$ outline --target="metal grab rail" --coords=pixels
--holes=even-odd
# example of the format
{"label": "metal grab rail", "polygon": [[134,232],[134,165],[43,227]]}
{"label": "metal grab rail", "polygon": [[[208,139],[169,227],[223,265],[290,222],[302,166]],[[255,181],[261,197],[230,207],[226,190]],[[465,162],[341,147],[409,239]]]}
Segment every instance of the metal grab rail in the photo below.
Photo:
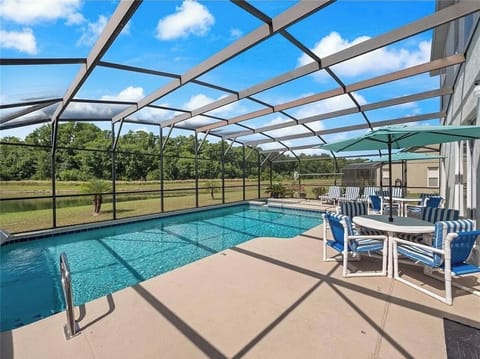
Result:
{"label": "metal grab rail", "polygon": [[64,328],[66,340],[73,337],[78,334],[78,326],[76,322],[75,323],[74,313],[73,298],[71,284],[71,274],[66,254],[61,252],[60,257],[60,264],[61,280],[62,286],[66,307],[67,323]]}

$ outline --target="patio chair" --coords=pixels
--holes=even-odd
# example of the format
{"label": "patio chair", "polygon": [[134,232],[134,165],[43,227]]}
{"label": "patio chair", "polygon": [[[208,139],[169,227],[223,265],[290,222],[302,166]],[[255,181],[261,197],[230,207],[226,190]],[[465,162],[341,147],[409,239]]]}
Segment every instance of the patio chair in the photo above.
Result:
{"label": "patio chair", "polygon": [[403,187],[392,187],[392,196],[398,198],[403,198]]}
{"label": "patio chair", "polygon": [[345,191],[344,196],[340,197],[339,200],[350,201],[354,201],[358,199],[360,191],[360,188],[358,187],[347,186],[345,189]]}
{"label": "patio chair", "polygon": [[[371,276],[385,276],[387,272],[387,251],[388,237],[384,235],[360,235],[353,229],[350,217],[334,213],[328,212],[323,215],[324,223],[323,261],[336,261],[336,259],[328,256],[327,251],[328,247],[332,248],[343,256],[343,271],[342,273],[344,277]],[[369,253],[382,251],[382,272],[371,271],[351,273],[348,268],[349,253],[358,260],[361,253]],[[333,239],[327,240],[327,222],[331,231]]]}
{"label": "patio chair", "polygon": [[350,219],[351,219],[356,216],[365,215],[368,213],[368,207],[366,202],[348,201],[341,201],[339,207],[339,214],[350,217]]}
{"label": "patio chair", "polygon": [[[376,195],[381,196],[383,199],[384,207],[383,209],[384,213],[389,213],[390,203],[389,199],[390,197],[390,191],[388,187],[383,187],[382,190],[376,192]],[[403,198],[403,188],[401,187],[392,187],[392,197],[397,198]],[[400,205],[397,203],[392,203],[392,207],[393,211],[397,214],[400,212]]]}
{"label": "patio chair", "polygon": [[[350,221],[352,221],[353,217],[365,215],[369,214],[368,208],[368,203],[363,201],[345,201],[340,203],[339,210],[339,214],[350,217]],[[383,235],[383,232],[377,230],[359,226],[357,226],[352,222],[352,227],[357,230],[358,234],[363,235]]]}
{"label": "patio chair", "polygon": [[[397,238],[393,238],[393,254],[394,278],[399,281],[449,305],[453,303],[451,286],[453,285],[476,295],[480,296],[480,291],[459,284],[452,280],[452,276],[461,276],[480,272],[480,266],[468,263],[468,259],[471,253],[477,239],[480,238],[480,231],[475,231],[475,221],[466,219],[452,221],[440,221],[435,224],[435,234],[431,246],[412,242]],[[445,295],[440,295],[429,290],[422,286],[409,281],[399,275],[399,254],[407,259],[424,266],[424,274],[431,277],[444,281],[445,285]],[[443,277],[434,274],[432,270],[439,270],[443,271]]]}
{"label": "patio chair", "polygon": [[427,196],[423,196],[425,197],[422,199],[420,204],[414,205],[407,205],[406,208],[407,217],[409,213],[414,215],[416,214],[417,216],[421,214],[421,212],[424,207],[437,208],[441,207],[444,201],[444,198],[440,196],[436,195],[431,195]]}
{"label": "patio chair", "polygon": [[329,202],[333,202],[334,203],[340,198],[341,190],[339,186],[330,186],[328,191],[326,195],[322,195],[318,197],[321,201]]}
{"label": "patio chair", "polygon": [[377,195],[370,195],[369,198],[369,213],[367,214],[383,214],[383,199],[381,196]]}
{"label": "patio chair", "polygon": [[378,190],[379,192],[379,187],[371,186],[366,186],[368,187],[364,187],[363,193],[361,197],[359,199],[363,201],[369,201],[369,196],[371,195],[375,195]]}
{"label": "patio chair", "polygon": [[[436,223],[440,221],[449,221],[458,220],[459,216],[459,210],[443,208],[423,207],[421,210],[421,215],[420,219],[433,223]],[[432,239],[430,235],[417,234],[409,234],[405,233],[403,234],[398,234],[399,238],[411,241],[430,245]]]}
{"label": "patio chair", "polygon": [[[392,186],[392,197],[401,198],[403,198],[403,187],[398,187]],[[376,194],[380,195],[383,197],[388,197],[390,196],[390,192],[389,187],[381,187],[383,188],[375,193]]]}

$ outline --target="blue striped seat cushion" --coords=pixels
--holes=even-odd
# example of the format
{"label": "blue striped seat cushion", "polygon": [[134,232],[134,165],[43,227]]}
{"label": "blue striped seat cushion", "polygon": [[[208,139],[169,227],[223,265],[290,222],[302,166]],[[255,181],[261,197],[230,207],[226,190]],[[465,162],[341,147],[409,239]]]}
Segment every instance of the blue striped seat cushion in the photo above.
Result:
{"label": "blue striped seat cushion", "polygon": [[399,233],[398,236],[398,238],[410,241],[417,243],[423,243],[423,234],[413,233]]}
{"label": "blue striped seat cushion", "polygon": [[367,213],[367,203],[365,202],[347,201],[343,201],[341,202],[340,203],[340,213],[351,218],[356,217],[354,216],[366,215]]}
{"label": "blue striped seat cushion", "polygon": [[459,214],[459,210],[444,208],[423,207],[421,214],[421,219],[430,222],[435,223],[439,221],[447,221],[458,220]]}
{"label": "blue striped seat cushion", "polygon": [[[475,229],[475,224],[474,220],[464,219],[452,221],[440,221],[435,224],[435,230],[431,245],[433,248],[442,249],[444,248],[444,242],[448,233],[457,232],[471,231]],[[399,253],[424,264],[431,267],[440,267],[443,263],[443,256],[439,254],[435,253],[431,250],[420,248],[416,246],[408,244],[400,244],[396,247]]]}
{"label": "blue striped seat cushion", "polygon": [[442,263],[435,264],[433,253],[431,250],[427,250],[423,248],[419,248],[419,247],[407,244],[402,244],[397,247],[398,253],[399,253],[415,260],[423,263],[431,267],[438,267]]}
{"label": "blue striped seat cushion", "polygon": [[[350,217],[345,215],[327,212],[324,218],[328,221],[334,240],[327,240],[327,245],[342,253],[344,246],[344,228],[340,221],[344,220],[347,231],[347,235],[358,235],[357,231],[353,229]],[[367,238],[365,239],[353,239],[349,241],[349,251],[357,252],[377,251],[383,249],[383,241],[381,240]]]}
{"label": "blue striped seat cushion", "polygon": [[365,227],[357,226],[356,228],[359,234],[362,235],[385,235],[385,232],[378,230],[373,229]]}
{"label": "blue striped seat cushion", "polygon": [[368,238],[366,239],[357,239],[353,241],[357,244],[355,244],[355,251],[357,252],[361,252],[378,251],[383,249],[384,243],[382,240],[372,239]]}

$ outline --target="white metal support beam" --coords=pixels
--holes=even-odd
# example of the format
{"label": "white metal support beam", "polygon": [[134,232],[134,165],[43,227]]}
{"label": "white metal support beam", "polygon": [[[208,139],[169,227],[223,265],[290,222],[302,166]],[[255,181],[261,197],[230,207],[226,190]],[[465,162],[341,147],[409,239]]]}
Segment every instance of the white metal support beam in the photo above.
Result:
{"label": "white metal support beam", "polygon": [[268,108],[241,115],[230,119],[225,123],[216,123],[197,128],[197,132],[209,130],[244,121],[275,112],[283,111],[289,109],[300,106],[323,100],[344,94],[347,92],[351,92],[360,90],[398,80],[434,70],[435,69],[443,68],[461,63],[465,61],[465,56],[458,54],[441,59],[436,60],[394,72],[358,82],[347,86],[344,88],[340,87],[316,94],[308,96],[288,102],[274,106],[274,109]]}
{"label": "white metal support beam", "polygon": [[17,118],[44,108],[52,105],[58,102],[57,100],[56,100],[44,103],[40,103],[10,114],[0,119],[0,124],[3,124]]}
{"label": "white metal support beam", "polygon": [[[379,48],[388,45],[431,29],[459,18],[480,10],[480,2],[472,2],[459,3],[448,7],[433,14],[375,38],[366,41],[321,59],[322,68],[328,67],[348,60]],[[251,87],[243,91],[240,91],[238,95],[231,95],[197,109],[192,110],[192,117],[215,109],[265,90],[296,79],[319,70],[320,66],[317,62],[313,62],[282,75]],[[182,115],[163,122],[167,125],[188,119],[188,115]],[[348,92],[348,89],[335,89],[327,97],[333,97]],[[229,124],[218,124],[218,128]],[[206,130],[206,128],[196,130],[199,132]]]}
{"label": "white metal support beam", "polygon": [[[317,1],[306,1],[298,3],[273,19],[271,25],[265,24],[235,42],[231,45],[218,52],[208,59],[181,76],[180,80],[176,79],[165,86],[157,90],[139,101],[137,106],[131,106],[114,117],[112,122],[118,122],[135,112],[209,71],[252,47],[283,29],[289,26],[323,7],[335,1],[333,0],[321,0]],[[161,126],[168,126],[172,123],[180,122],[188,118],[181,114],[176,120],[165,123]],[[191,117],[197,115],[193,111]],[[235,100],[238,100],[238,96],[234,95]]]}
{"label": "white metal support beam", "polygon": [[[354,107],[330,112],[308,117],[298,120],[298,124],[304,124],[324,120],[356,113],[360,111],[369,111],[378,109],[427,99],[447,95],[453,92],[453,88],[440,88],[440,89],[409,95],[387,100],[381,101],[360,106],[360,108]],[[253,134],[254,133],[260,133],[294,126],[297,124],[290,122],[286,122],[257,128],[250,130],[246,130],[224,134],[223,137],[227,138],[232,137],[236,138]]]}
{"label": "white metal support beam", "polygon": [[[379,127],[383,126],[401,124],[428,120],[445,117],[446,113],[442,111],[443,112],[438,112],[418,115],[414,116],[404,117],[388,120],[372,122],[372,127]],[[352,131],[364,129],[368,129],[369,127],[367,123],[362,123],[362,124],[343,127],[338,127],[330,129],[315,132],[315,135],[321,136],[331,134],[343,132],[347,133]],[[309,133],[305,133],[301,134],[297,134],[280,137],[278,137],[274,140],[270,139],[259,140],[255,141],[249,141],[243,143],[246,145],[253,146],[257,146],[261,144],[275,142],[304,138],[313,136]]]}
{"label": "white metal support beam", "polygon": [[52,122],[56,122],[85,81],[119,34],[140,5],[143,0],[122,0],[117,7],[113,15],[109,20],[99,38],[92,49],[85,64],[83,65],[63,97],[62,101],[57,108],[52,116]]}

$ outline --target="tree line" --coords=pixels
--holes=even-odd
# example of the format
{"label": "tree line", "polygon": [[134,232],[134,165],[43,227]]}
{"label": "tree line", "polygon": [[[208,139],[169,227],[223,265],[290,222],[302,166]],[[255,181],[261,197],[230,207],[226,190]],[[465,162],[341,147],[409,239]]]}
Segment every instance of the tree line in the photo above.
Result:
{"label": "tree line", "polygon": [[[257,178],[258,174],[257,152],[249,154],[250,149],[246,149],[248,156],[244,164],[244,155],[242,146],[233,146],[229,149],[229,143],[204,141],[198,154],[198,163],[195,169],[195,136],[183,136],[169,137],[164,147],[163,154],[163,172],[165,180],[183,180],[194,179],[196,170],[200,179],[217,179],[222,177],[222,150],[224,154],[223,169],[225,178]],[[91,123],[70,122],[59,125],[55,156],[56,179],[68,181],[87,181],[93,179],[112,179],[112,133],[108,130],[103,130]],[[15,137],[4,137],[0,139],[0,180],[45,180],[51,178],[51,125],[43,125],[33,131],[23,139]],[[120,136],[117,148],[114,154],[116,178],[120,180],[135,181],[159,180],[161,169],[161,140],[159,135],[140,130],[128,132]],[[305,173],[331,173],[339,170],[345,165],[354,161],[342,159],[337,160],[339,168],[334,168],[334,162],[326,155],[315,156],[300,154],[300,163],[289,161],[293,158],[283,155],[277,156],[272,166],[272,174],[275,179],[291,178],[294,171]],[[261,170],[261,179],[269,179],[270,169],[267,160]]]}

